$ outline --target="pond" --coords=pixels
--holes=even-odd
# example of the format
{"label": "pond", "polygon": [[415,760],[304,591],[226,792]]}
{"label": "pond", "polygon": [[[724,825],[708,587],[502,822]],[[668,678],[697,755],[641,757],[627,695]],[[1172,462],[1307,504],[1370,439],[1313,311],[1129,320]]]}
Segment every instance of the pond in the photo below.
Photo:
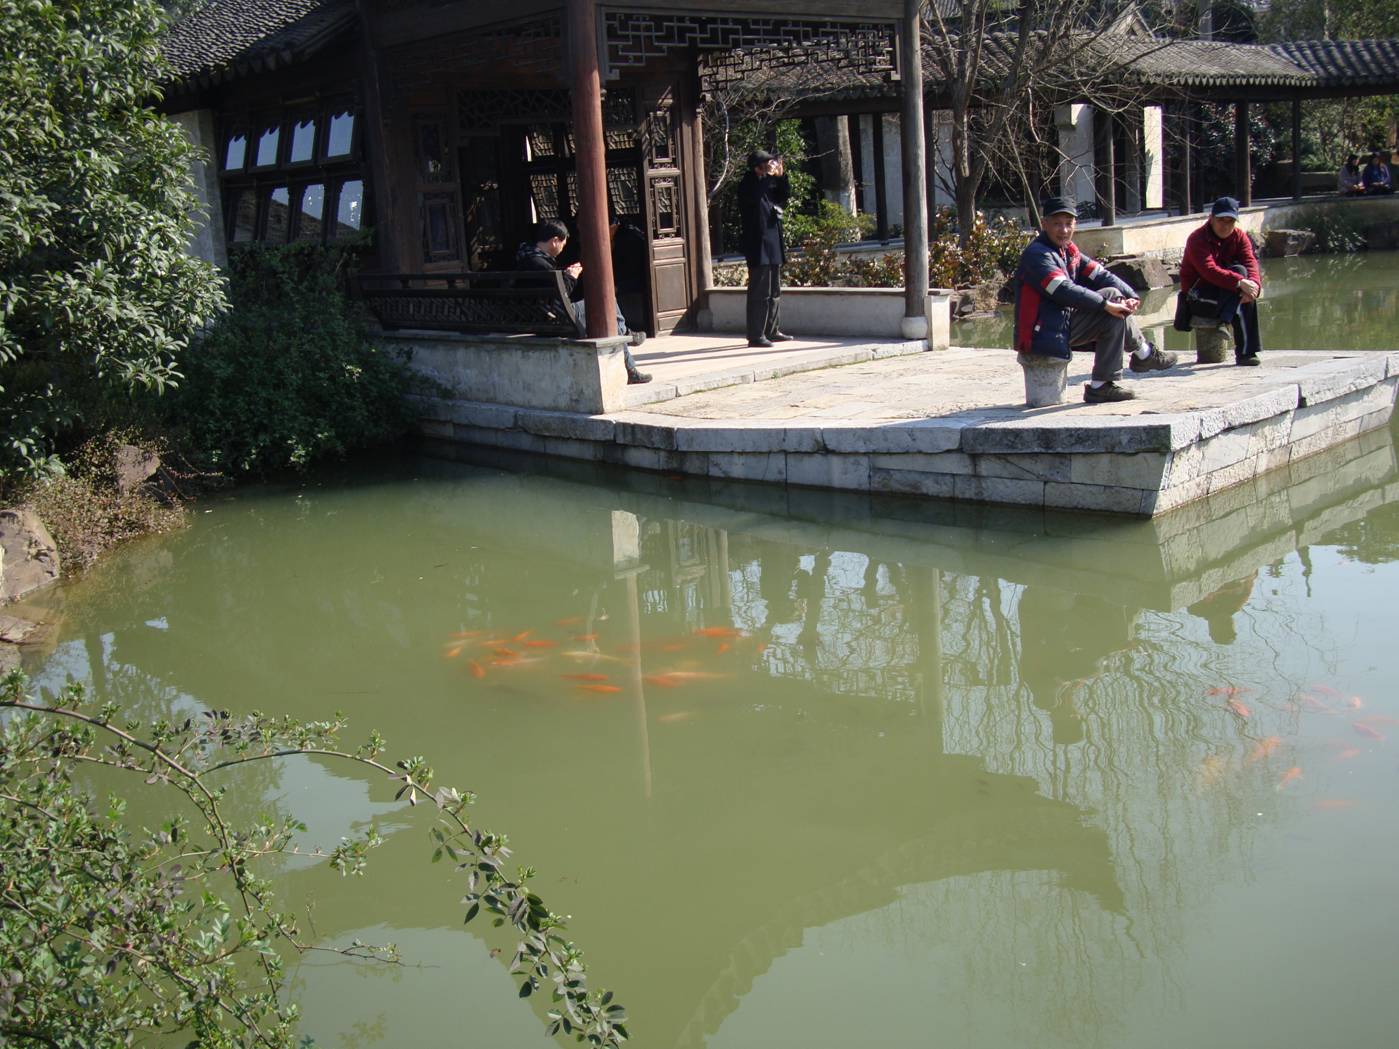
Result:
{"label": "pond", "polygon": [[[517,860],[539,868],[538,889],[585,951],[594,985],[612,987],[631,1012],[634,1044],[645,1047],[1041,1046],[1140,1049],[1184,1045],[1372,1047],[1392,1043],[1399,1016],[1392,977],[1399,959],[1399,694],[1393,594],[1399,586],[1399,467],[1391,428],[1153,522],[855,497],[550,465],[401,458],[207,500],[182,534],[131,546],[62,590],[59,640],[36,677],[50,690],[70,676],[142,715],[216,708],[350,716],[352,740],[381,729],[392,757],[425,754],[443,782],[478,791],[477,823],[509,832]],[[374,820],[387,840],[362,880],[292,864],[278,878],[305,925],[330,941],[395,941],[408,964],[399,968],[309,956],[293,969],[307,1030],[322,1046],[549,1046],[532,1003],[518,1000],[492,931],[461,924],[460,887],[446,865],[431,865],[425,818],[394,805],[387,786],[302,758],[238,781],[234,801],[247,814],[282,805],[309,823],[308,840],[330,844]],[[1270,265],[1270,282],[1311,264],[1367,279],[1347,258]],[[1395,321],[1392,284],[1365,292],[1389,303],[1388,331]]]}

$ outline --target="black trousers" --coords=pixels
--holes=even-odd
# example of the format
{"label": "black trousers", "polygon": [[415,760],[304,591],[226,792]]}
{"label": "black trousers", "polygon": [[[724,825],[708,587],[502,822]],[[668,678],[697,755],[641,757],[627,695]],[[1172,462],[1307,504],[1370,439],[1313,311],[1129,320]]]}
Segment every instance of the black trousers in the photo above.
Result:
{"label": "black trousers", "polygon": [[751,342],[761,338],[772,338],[779,330],[779,320],[781,289],[781,265],[750,266],[747,289],[746,329],[748,338]]}
{"label": "black trousers", "polygon": [[[1244,303],[1237,294],[1201,281],[1195,284],[1188,295],[1183,297],[1184,308],[1190,315],[1232,324],[1235,341],[1235,356],[1240,359],[1255,356],[1261,351],[1261,339],[1256,302]],[[1247,276],[1247,269],[1239,263],[1226,267],[1242,276]]]}

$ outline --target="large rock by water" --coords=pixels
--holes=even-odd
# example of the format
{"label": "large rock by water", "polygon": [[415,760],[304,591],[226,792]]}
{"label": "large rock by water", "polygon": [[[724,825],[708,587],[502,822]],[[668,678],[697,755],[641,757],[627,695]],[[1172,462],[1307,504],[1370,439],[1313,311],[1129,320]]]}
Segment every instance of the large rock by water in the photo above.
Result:
{"label": "large rock by water", "polygon": [[1264,257],[1283,257],[1300,255],[1307,251],[1316,239],[1316,234],[1308,230],[1274,229],[1266,232],[1264,243]]}
{"label": "large rock by water", "polygon": [[1131,286],[1135,290],[1141,291],[1171,286],[1172,279],[1164,263],[1159,259],[1152,256],[1133,256],[1112,261],[1107,266],[1108,270]]}
{"label": "large rock by water", "polygon": [[1399,249],[1399,221],[1389,221],[1374,224],[1366,230],[1367,249],[1374,251]]}
{"label": "large rock by water", "polygon": [[60,573],[60,559],[55,542],[44,524],[32,511],[25,509],[0,509],[0,603],[7,603],[57,580]]}

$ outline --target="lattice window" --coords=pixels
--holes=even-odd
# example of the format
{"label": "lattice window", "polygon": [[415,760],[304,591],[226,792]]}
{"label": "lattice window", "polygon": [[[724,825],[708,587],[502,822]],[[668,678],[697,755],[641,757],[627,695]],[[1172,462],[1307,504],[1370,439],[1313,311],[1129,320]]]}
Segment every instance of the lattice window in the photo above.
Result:
{"label": "lattice window", "polygon": [[673,239],[681,236],[679,205],[680,193],[677,181],[674,177],[652,177],[649,182],[652,201],[654,228],[653,234],[656,239]]}

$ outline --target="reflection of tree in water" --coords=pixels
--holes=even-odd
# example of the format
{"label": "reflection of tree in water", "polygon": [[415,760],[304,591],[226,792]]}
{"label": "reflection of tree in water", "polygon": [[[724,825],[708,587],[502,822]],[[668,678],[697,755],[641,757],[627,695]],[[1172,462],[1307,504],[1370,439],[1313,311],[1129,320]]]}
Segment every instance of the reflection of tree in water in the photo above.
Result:
{"label": "reflection of tree in water", "polygon": [[1326,535],[1326,543],[1336,545],[1343,557],[1367,564],[1391,563],[1399,559],[1399,503],[1391,502],[1378,507],[1361,519],[1341,527]]}

